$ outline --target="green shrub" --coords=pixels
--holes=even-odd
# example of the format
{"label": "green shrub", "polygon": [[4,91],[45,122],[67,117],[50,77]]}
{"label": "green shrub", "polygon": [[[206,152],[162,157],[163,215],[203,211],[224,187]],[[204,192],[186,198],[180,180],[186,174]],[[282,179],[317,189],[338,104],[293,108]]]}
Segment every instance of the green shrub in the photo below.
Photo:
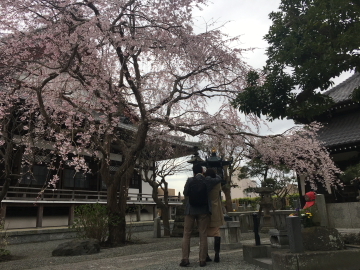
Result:
{"label": "green shrub", "polygon": [[297,205],[298,201],[300,197],[301,196],[297,193],[295,194],[287,195],[286,197],[288,201],[288,203],[289,209],[295,208],[294,209],[298,206]]}
{"label": "green shrub", "polygon": [[[231,200],[235,203],[237,203],[240,205],[244,205],[246,206],[251,205],[252,209],[256,209],[256,205],[259,204],[259,203],[261,199],[260,197],[254,197],[250,198],[238,198]],[[299,194],[291,194],[293,195],[288,195],[285,197],[286,203],[286,209],[292,209],[295,204],[296,206],[296,203],[299,198]],[[272,196],[275,203],[277,199],[278,201],[278,197],[277,196]]]}
{"label": "green shrub", "polygon": [[244,205],[246,206],[251,205],[252,210],[253,209],[256,209],[257,204],[260,202],[260,197],[255,197],[251,198],[241,198],[233,199],[233,202],[235,202],[239,204],[240,205]]}
{"label": "green shrub", "polygon": [[75,207],[75,218],[74,222],[73,227],[77,232],[79,238],[93,238],[98,240],[102,243],[106,241],[108,237],[108,229],[109,225],[108,212],[106,205],[102,205],[97,203],[95,204],[88,204]]}

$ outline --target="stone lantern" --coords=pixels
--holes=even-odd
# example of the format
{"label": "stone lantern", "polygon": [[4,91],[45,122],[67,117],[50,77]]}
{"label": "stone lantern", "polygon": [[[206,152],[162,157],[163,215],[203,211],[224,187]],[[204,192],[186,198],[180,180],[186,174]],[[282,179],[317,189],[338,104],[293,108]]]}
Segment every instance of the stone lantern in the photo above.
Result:
{"label": "stone lantern", "polygon": [[213,148],[209,157],[208,156],[204,162],[200,157],[199,158],[197,151],[195,154],[192,158],[192,159],[188,161],[188,163],[197,164],[199,164],[207,168],[211,168],[215,170],[217,174],[221,176],[222,179],[224,179],[224,174],[223,167],[226,166],[231,166],[233,160],[232,158],[228,161],[223,160],[223,158],[217,156],[216,150],[217,149]]}
{"label": "stone lantern", "polygon": [[262,209],[264,213],[263,218],[263,222],[261,230],[261,232],[266,233],[272,228],[272,224],[271,219],[270,210],[273,209],[273,200],[271,196],[273,192],[273,189],[269,187],[259,187],[254,190],[257,194],[258,192],[261,198],[259,203],[260,207],[259,211],[260,213]]}

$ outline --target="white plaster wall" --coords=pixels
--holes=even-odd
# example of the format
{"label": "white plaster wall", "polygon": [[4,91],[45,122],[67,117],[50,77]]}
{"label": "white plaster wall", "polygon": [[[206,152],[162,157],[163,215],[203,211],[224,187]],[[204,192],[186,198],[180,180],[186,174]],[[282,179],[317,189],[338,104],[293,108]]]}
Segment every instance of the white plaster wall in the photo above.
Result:
{"label": "white plaster wall", "polygon": [[152,194],[152,188],[149,183],[142,181],[142,193],[145,194]]}
{"label": "white plaster wall", "polygon": [[238,185],[238,187],[233,187],[231,190],[231,195],[232,199],[241,198],[247,198],[252,197],[250,198],[258,197],[258,194],[254,193],[245,193],[244,190],[245,189],[249,187],[256,187],[257,185],[255,181],[250,179],[247,179],[237,180],[237,176],[236,175],[232,177],[234,183]]}
{"label": "white plaster wall", "polygon": [[[36,217],[7,217],[5,220],[5,229],[12,229],[31,228],[35,228],[36,226]],[[66,216],[49,216],[51,217],[44,216],[43,218],[42,227],[47,227],[64,226],[68,226],[68,217]]]}
{"label": "white plaster wall", "polygon": [[[153,218],[153,214],[152,212],[150,213],[141,213],[140,220],[141,221],[151,221],[155,220]],[[126,217],[126,221],[129,223],[136,223],[137,221],[136,213],[130,213],[132,214],[127,214]]]}
{"label": "white plaster wall", "polygon": [[[14,229],[36,228],[36,217],[7,217],[5,220],[5,230]],[[45,217],[44,215],[42,227],[59,227],[68,226],[68,216],[57,216]],[[140,217],[141,221],[153,221],[153,212],[152,207],[145,207],[150,212],[146,213],[141,213]],[[136,213],[126,214],[126,222],[136,222]]]}

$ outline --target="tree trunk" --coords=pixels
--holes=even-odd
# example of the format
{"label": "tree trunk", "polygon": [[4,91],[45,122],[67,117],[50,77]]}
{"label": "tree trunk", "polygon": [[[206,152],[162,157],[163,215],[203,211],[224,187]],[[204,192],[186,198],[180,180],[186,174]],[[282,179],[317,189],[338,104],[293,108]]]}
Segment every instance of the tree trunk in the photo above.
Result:
{"label": "tree trunk", "polygon": [[224,192],[225,198],[225,207],[227,212],[231,212],[233,211],[231,195],[231,189],[229,185],[227,184],[222,187],[222,191]]}
{"label": "tree trunk", "polygon": [[[109,213],[109,234],[108,243],[111,245],[124,244],[126,241],[126,213],[128,192],[130,181],[133,176],[136,160],[140,152],[144,146],[147,133],[149,127],[147,121],[144,121],[139,124],[137,133],[134,140],[134,145],[127,151],[123,150],[123,162],[122,164],[113,177],[112,181],[107,181],[107,201]],[[103,179],[110,178],[109,167],[105,158],[104,157],[101,171]],[[107,137],[108,158],[110,155],[111,136]]]}
{"label": "tree trunk", "polygon": [[169,237],[171,233],[170,228],[170,222],[169,207],[166,205],[164,204],[161,206],[162,216],[164,231],[164,236]]}
{"label": "tree trunk", "polygon": [[11,179],[7,177],[0,191],[0,204],[1,202],[4,198],[7,193],[9,187],[11,182]]}
{"label": "tree trunk", "polygon": [[164,201],[160,201],[158,194],[158,189],[160,186],[156,181],[152,181],[148,180],[147,182],[152,186],[152,197],[157,206],[157,207],[161,209],[161,214],[163,222],[164,230],[164,236],[169,236],[171,235],[170,226],[170,217],[169,213],[168,196],[168,186],[167,182],[163,179],[162,183],[164,184]]}
{"label": "tree trunk", "polygon": [[108,245],[112,246],[125,243],[126,239],[126,225],[125,216],[122,214],[118,205],[117,197],[118,195],[117,191],[118,189],[116,185],[112,184],[107,187],[107,203],[109,219],[109,230]]}
{"label": "tree trunk", "polygon": [[[231,179],[232,172],[229,166],[224,166],[224,179],[226,180],[226,184],[223,186],[222,187],[222,191],[224,192],[225,198],[225,207],[227,212],[231,212],[233,211],[231,193],[231,188],[232,184]],[[230,172],[228,171],[229,169],[230,171]]]}
{"label": "tree trunk", "polygon": [[164,186],[164,203],[162,208],[162,212],[166,214],[161,215],[163,216],[164,235],[165,236],[170,236],[170,224],[169,220],[170,220],[169,210],[169,206],[168,204],[169,200],[168,183],[164,180],[166,179],[162,179],[162,183]]}

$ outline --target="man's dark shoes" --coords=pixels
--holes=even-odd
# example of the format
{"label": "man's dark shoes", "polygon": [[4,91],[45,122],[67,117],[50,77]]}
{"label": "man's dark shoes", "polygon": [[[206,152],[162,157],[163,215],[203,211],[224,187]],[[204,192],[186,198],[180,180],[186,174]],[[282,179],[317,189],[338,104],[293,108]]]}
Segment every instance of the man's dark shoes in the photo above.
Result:
{"label": "man's dark shoes", "polygon": [[200,261],[200,267],[202,267],[206,266],[206,261]]}
{"label": "man's dark shoes", "polygon": [[190,264],[189,260],[182,259],[179,265],[179,266],[184,267],[188,266]]}

